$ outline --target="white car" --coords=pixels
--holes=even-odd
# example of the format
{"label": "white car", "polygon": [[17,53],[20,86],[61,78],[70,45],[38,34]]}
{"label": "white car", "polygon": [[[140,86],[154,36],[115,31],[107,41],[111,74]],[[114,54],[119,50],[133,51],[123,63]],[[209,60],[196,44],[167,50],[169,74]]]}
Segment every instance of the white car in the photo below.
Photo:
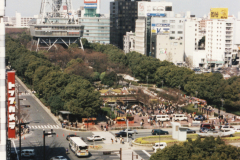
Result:
{"label": "white car", "polygon": [[226,131],[235,131],[235,128],[231,126],[227,125],[226,126],[222,126],[221,130]]}
{"label": "white car", "polygon": [[235,133],[236,132],[240,132],[240,128],[234,128]]}
{"label": "white car", "polygon": [[68,159],[63,156],[55,156],[57,157],[53,157],[49,160],[66,160]]}
{"label": "white car", "polygon": [[105,138],[98,135],[94,135],[91,137],[87,137],[87,140],[90,141],[100,141],[105,139]]}
{"label": "white car", "polygon": [[[136,133],[137,134],[139,133],[135,130],[128,129],[128,133],[135,134]],[[123,132],[127,132],[127,129],[126,129],[124,130],[123,131]]]}
{"label": "white car", "polygon": [[161,143],[155,143],[152,148],[155,153],[156,153],[157,149],[163,149],[168,145],[164,142],[159,142]]}

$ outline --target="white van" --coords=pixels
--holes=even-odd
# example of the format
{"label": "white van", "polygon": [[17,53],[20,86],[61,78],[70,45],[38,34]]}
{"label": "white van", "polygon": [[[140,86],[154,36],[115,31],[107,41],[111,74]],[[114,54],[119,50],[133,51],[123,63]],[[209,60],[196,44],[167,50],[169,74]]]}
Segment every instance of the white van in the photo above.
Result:
{"label": "white van", "polygon": [[77,157],[85,156],[89,156],[88,145],[79,137],[70,137],[69,146],[70,148],[74,153]]}
{"label": "white van", "polygon": [[154,152],[155,153],[156,153],[157,149],[163,149],[167,146],[166,142],[162,142],[158,143],[155,143],[152,148]]}
{"label": "white van", "polygon": [[156,115],[156,121],[169,121],[170,119],[168,115]]}
{"label": "white van", "polygon": [[184,120],[188,121],[188,117],[183,114],[173,114],[173,117],[174,121],[184,121]]}
{"label": "white van", "polygon": [[34,157],[35,156],[35,152],[34,149],[23,149],[21,152],[21,156],[24,157]]}

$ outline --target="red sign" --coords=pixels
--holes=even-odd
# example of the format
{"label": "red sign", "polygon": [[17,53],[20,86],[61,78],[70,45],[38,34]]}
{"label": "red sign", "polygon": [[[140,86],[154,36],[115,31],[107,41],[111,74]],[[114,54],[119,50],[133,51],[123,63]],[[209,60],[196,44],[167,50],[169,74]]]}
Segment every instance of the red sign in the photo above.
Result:
{"label": "red sign", "polygon": [[8,110],[7,114],[8,122],[8,138],[15,138],[15,71],[10,71],[12,72],[7,72],[7,76],[8,82],[7,87],[8,103]]}
{"label": "red sign", "polygon": [[97,3],[97,0],[84,0],[84,3]]}

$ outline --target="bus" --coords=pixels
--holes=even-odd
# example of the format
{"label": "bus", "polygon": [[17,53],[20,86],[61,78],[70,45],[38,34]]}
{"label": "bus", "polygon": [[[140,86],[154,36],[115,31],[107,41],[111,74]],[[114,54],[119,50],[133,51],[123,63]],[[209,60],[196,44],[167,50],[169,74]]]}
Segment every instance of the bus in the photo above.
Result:
{"label": "bus", "polygon": [[70,137],[69,146],[70,148],[74,153],[77,157],[88,156],[89,156],[88,145],[79,137]]}

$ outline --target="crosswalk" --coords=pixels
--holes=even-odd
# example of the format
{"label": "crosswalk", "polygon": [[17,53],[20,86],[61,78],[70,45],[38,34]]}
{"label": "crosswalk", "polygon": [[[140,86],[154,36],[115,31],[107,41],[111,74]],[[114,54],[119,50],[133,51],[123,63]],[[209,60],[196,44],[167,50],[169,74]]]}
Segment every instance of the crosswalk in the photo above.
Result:
{"label": "crosswalk", "polygon": [[29,125],[29,127],[28,125],[29,129],[60,129],[59,125]]}
{"label": "crosswalk", "polygon": [[19,96],[30,96],[32,94],[30,93],[26,92],[28,93],[19,93]]}
{"label": "crosswalk", "polygon": [[136,154],[137,154],[144,160],[149,160],[151,156],[154,152],[153,150],[134,150]]}

